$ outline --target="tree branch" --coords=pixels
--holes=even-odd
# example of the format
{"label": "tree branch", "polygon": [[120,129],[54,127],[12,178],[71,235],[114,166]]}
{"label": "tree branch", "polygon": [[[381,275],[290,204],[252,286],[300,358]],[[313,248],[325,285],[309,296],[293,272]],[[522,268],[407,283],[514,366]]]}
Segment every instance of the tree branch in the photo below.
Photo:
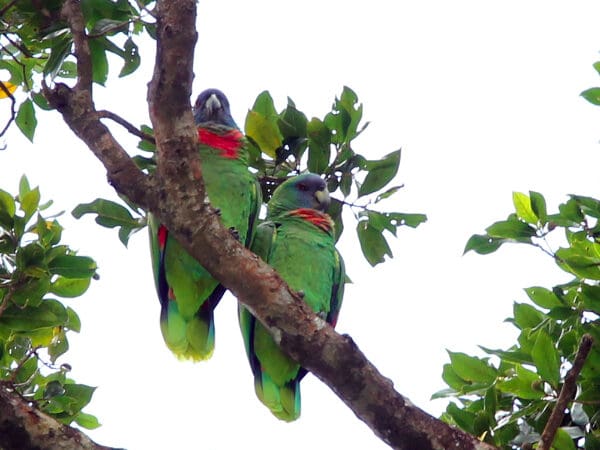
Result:
{"label": "tree branch", "polygon": [[97,444],[91,440],[82,432],[74,428],[65,425],[37,409],[10,388],[10,383],[0,383],[0,445],[3,450],[62,450],[66,448],[90,450],[115,450],[115,449]]}
{"label": "tree branch", "polygon": [[[341,336],[313,312],[286,284],[273,269],[244,247],[221,224],[218,216],[205,200],[201,166],[197,151],[197,138],[189,101],[191,93],[193,53],[196,38],[195,25],[196,9],[195,0],[159,0],[157,7],[157,53],[155,70],[149,87],[148,100],[157,146],[157,178],[153,184],[131,162],[124,151],[100,122],[92,104],[91,91],[81,82],[72,90],[63,85],[44,90],[50,103],[59,109],[68,125],[90,148],[107,169],[109,179],[116,190],[156,215],[192,256],[196,258],[267,326],[284,351],[326,383],[379,437],[395,449],[489,449],[493,447],[428,415],[395,391],[390,380],[382,376],[365,357],[349,336]],[[78,56],[78,66],[87,60]],[[66,0],[73,7],[75,0]],[[88,68],[82,67],[86,75]]]}
{"label": "tree branch", "polygon": [[110,119],[124,127],[128,132],[136,136],[153,144],[156,142],[153,136],[140,130],[133,125],[129,122],[116,114],[110,111],[106,110],[102,110],[97,112],[97,117]]}
{"label": "tree branch", "polygon": [[572,367],[566,374],[564,383],[561,389],[559,396],[541,436],[538,450],[548,450],[551,448],[555,435],[563,420],[566,408],[573,399],[577,389],[577,380],[594,342],[593,337],[586,333],[582,338]]}

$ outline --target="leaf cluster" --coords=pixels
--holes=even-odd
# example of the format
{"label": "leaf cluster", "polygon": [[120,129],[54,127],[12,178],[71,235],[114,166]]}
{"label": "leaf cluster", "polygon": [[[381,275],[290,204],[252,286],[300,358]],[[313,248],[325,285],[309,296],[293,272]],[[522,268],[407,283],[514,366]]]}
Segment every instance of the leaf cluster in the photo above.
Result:
{"label": "leaf cluster", "polygon": [[255,168],[263,189],[264,200],[268,201],[273,190],[289,176],[306,171],[322,175],[327,183],[328,189],[334,196],[329,212],[336,224],[336,239],[340,237],[344,229],[343,214],[344,206],[349,207],[357,221],[357,235],[365,258],[373,266],[384,261],[385,256],[393,256],[384,234],[385,230],[395,236],[399,226],[415,227],[426,220],[426,216],[422,214],[377,211],[371,207],[399,192],[401,186],[389,186],[396,176],[399,168],[401,151],[396,150],[378,159],[368,159],[355,150],[355,141],[367,127],[369,122],[362,124],[363,107],[354,91],[348,87],[344,87],[340,96],[335,98],[330,111],[322,118],[313,117],[309,121],[306,114],[299,110],[293,100],[289,98],[286,107],[278,113],[270,94],[266,91],[259,94],[245,121],[245,131],[250,143],[251,166]]}
{"label": "leaf cluster", "polygon": [[78,255],[66,245],[61,244],[62,227],[55,218],[45,217],[43,213],[52,203],[40,204],[40,193],[37,187],[31,188],[26,177],[21,178],[18,196],[14,197],[6,191],[0,190],[0,382],[7,383],[28,401],[35,402],[38,408],[66,424],[73,422],[90,429],[99,426],[97,418],[81,411],[90,401],[94,388],[70,380],[67,376],[69,364],[55,365],[58,358],[69,349],[68,336],[69,331],[80,332],[80,319],[74,310],[60,302],[56,297],[71,298],[80,296],[88,289],[91,279],[96,275],[96,264],[91,258]]}
{"label": "leaf cluster", "polygon": [[[583,334],[591,335],[595,342],[577,379],[577,395],[570,404],[552,445],[555,450],[600,449],[600,327],[600,200],[572,194],[567,201],[559,206],[557,213],[548,214],[544,197],[536,192],[512,194],[515,212],[504,221],[497,222],[488,227],[485,234],[472,236],[465,248],[483,254],[491,253],[508,242],[523,243],[540,249],[550,256],[562,270],[572,276],[571,281],[548,288],[536,286],[525,289],[529,302],[514,302],[513,315],[506,320],[519,330],[517,343],[507,349],[480,348],[489,356],[482,358],[449,351],[450,362],[444,366],[442,377],[449,387],[433,397],[452,397],[458,402],[449,404],[442,419],[502,448],[519,448],[537,443],[564,383],[567,371],[571,368]],[[551,232],[563,234],[565,243],[555,250],[550,245],[548,236]]]}
{"label": "leaf cluster", "polygon": [[[384,232],[397,236],[397,229],[402,226],[416,227],[427,219],[424,214],[379,211],[372,208],[398,192],[402,186],[389,186],[396,176],[400,165],[400,150],[393,151],[379,159],[368,159],[354,150],[354,141],[366,128],[368,124],[361,124],[362,108],[355,93],[345,86],[340,97],[335,99],[331,110],[322,119],[315,117],[308,121],[306,114],[298,109],[292,99],[288,99],[286,107],[278,112],[268,91],[259,94],[245,119],[245,129],[250,165],[254,170],[262,188],[264,203],[268,202],[275,188],[289,177],[307,171],[322,175],[327,182],[329,191],[334,195],[328,212],[335,222],[337,240],[344,230],[343,209],[351,209],[357,222],[356,231],[365,258],[373,266],[384,261],[385,256],[393,257]],[[78,218],[87,213],[96,214],[96,222],[106,227],[119,227],[119,237],[126,246],[130,235],[146,225],[144,215],[132,205],[128,208],[108,200],[97,199],[90,203],[78,206],[72,213]],[[155,145],[147,140],[141,140],[138,147],[144,154],[134,156],[134,160],[140,169],[152,174],[155,168]],[[152,135],[152,128],[142,125],[141,130],[148,135]]]}
{"label": "leaf cluster", "polygon": [[[66,23],[61,16],[62,0],[22,0],[18,1],[0,0],[0,68],[9,71],[10,79],[1,81],[9,92],[19,86],[26,95],[16,110],[16,117],[12,117],[25,136],[32,140],[37,126],[36,108],[47,110],[49,106],[40,91],[40,80],[54,81],[75,78],[77,74],[76,60],[73,55],[73,37]],[[149,9],[153,2],[146,0],[131,2],[127,0],[82,0],[81,4],[90,49],[93,68],[93,81],[102,85],[106,82],[109,71],[108,52],[122,59],[123,63],[119,73],[120,77],[131,74],[139,67],[140,61],[139,49],[133,37],[145,31],[151,36],[155,36],[155,25]]]}

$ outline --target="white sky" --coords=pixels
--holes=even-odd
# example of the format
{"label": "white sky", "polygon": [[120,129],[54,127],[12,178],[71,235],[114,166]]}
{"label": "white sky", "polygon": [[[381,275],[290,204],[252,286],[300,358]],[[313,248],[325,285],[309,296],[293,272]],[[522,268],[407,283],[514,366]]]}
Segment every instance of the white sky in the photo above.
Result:
{"label": "white sky", "polygon": [[[259,91],[270,89],[280,110],[289,96],[310,116],[323,116],[345,84],[354,89],[364,104],[364,117],[372,124],[356,144],[356,151],[375,158],[400,147],[404,148],[398,180],[407,186],[384,205],[387,210],[426,213],[430,220],[416,230],[400,229],[398,239],[390,239],[395,258],[373,269],[362,258],[350,220],[341,247],[354,284],[348,286],[337,330],[349,334],[402,394],[436,416],[444,409],[445,401],[429,402],[430,394],[444,387],[440,374],[447,357],[445,349],[475,353],[477,344],[493,347],[509,346],[517,334],[502,320],[510,314],[514,300],[526,300],[522,288],[535,285],[551,286],[567,279],[545,256],[525,247],[508,247],[493,256],[461,255],[468,237],[511,212],[511,192],[534,190],[545,193],[551,211],[570,193],[598,196],[597,178],[600,165],[600,110],[577,96],[582,90],[600,83],[592,66],[600,49],[600,3],[591,1],[565,2],[551,1],[396,1],[307,0],[302,2],[204,0],[199,5],[199,42],[196,54],[195,94],[207,87],[219,87],[229,96],[235,118],[240,125]],[[159,307],[152,280],[146,232],[133,237],[128,250],[119,243],[116,232],[99,227],[89,218],[76,222],[68,213],[59,220],[66,227],[65,242],[98,260],[101,277],[83,298],[71,302],[83,320],[82,334],[71,337],[72,349],[62,361],[71,363],[75,380],[99,387],[87,411],[98,416],[104,426],[88,434],[101,443],[130,449],[227,449],[239,447],[269,449],[342,448],[387,449],[327,387],[310,375],[303,382],[303,413],[292,425],[277,421],[256,398],[237,325],[234,298],[226,296],[217,312],[217,349],[210,362],[193,365],[176,361],[163,344],[158,324]],[[0,153],[0,188],[15,192],[20,174],[27,173],[33,185],[40,185],[45,199],[54,198],[57,210],[71,211],[75,205],[101,196],[115,199],[101,165],[52,112],[41,115],[34,146],[13,131],[7,140],[8,149]],[[109,109],[137,124],[149,122],[145,100],[154,55],[143,47],[144,71],[96,90],[96,106]],[[136,140],[126,140],[133,150]]]}

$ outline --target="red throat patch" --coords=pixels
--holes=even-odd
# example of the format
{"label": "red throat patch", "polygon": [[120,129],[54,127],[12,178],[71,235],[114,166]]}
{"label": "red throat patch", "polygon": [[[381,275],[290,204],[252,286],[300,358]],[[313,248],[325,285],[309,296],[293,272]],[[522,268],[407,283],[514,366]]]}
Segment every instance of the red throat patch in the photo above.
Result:
{"label": "red throat patch", "polygon": [[328,214],[309,208],[300,208],[289,212],[290,216],[298,217],[309,222],[319,228],[328,233],[333,231],[334,222]]}
{"label": "red throat patch", "polygon": [[204,128],[198,128],[198,138],[200,143],[220,150],[223,157],[230,159],[237,159],[239,150],[241,148],[243,135],[239,130],[233,129],[223,134],[215,133]]}

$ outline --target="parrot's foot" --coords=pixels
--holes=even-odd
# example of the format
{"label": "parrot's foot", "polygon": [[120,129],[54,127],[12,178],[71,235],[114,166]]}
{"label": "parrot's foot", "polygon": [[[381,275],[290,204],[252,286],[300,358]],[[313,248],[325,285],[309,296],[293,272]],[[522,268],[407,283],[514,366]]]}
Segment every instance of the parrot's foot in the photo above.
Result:
{"label": "parrot's foot", "polygon": [[236,227],[230,227],[229,230],[231,234],[236,240],[241,241],[241,238],[239,232],[234,228]]}
{"label": "parrot's foot", "polygon": [[305,292],[302,290],[300,290],[295,293],[302,299],[305,297]]}
{"label": "parrot's foot", "polygon": [[219,208],[215,208],[214,210],[216,214],[217,214],[220,218],[222,214],[221,213],[221,209]]}

